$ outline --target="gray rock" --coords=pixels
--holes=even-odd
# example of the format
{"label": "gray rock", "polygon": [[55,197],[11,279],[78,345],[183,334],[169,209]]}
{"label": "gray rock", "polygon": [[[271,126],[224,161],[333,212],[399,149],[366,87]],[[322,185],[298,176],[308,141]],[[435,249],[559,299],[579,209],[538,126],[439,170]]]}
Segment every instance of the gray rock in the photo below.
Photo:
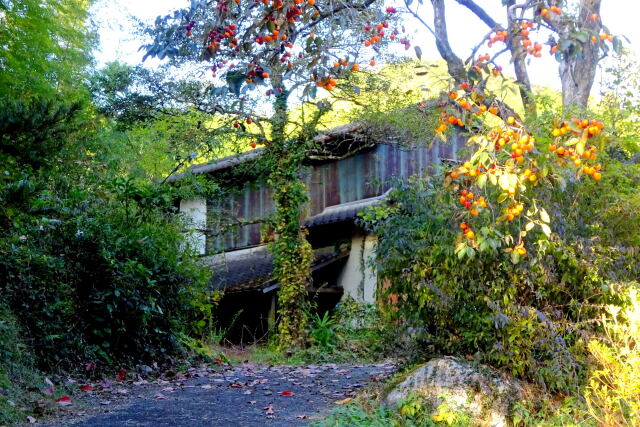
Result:
{"label": "gray rock", "polygon": [[423,397],[426,403],[435,410],[441,405],[445,405],[449,408],[468,414],[478,425],[498,427],[507,425],[510,411],[514,403],[523,399],[523,388],[521,383],[513,378],[481,365],[477,367],[462,359],[446,357],[432,360],[413,371],[386,396],[385,404],[394,405],[407,398],[409,394],[413,392]]}
{"label": "gray rock", "polygon": [[142,365],[138,365],[137,369],[142,378],[144,378],[152,374],[154,370],[150,366],[143,364]]}

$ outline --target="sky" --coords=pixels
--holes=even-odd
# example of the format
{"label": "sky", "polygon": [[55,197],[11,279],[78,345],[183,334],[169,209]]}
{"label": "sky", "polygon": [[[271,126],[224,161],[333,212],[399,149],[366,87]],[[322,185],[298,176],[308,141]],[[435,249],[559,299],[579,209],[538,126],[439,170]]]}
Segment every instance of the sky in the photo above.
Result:
{"label": "sky", "polygon": [[[94,10],[94,19],[98,22],[101,44],[96,56],[99,66],[113,60],[119,60],[133,65],[141,63],[143,52],[139,52],[140,41],[133,36],[133,24],[129,17],[135,17],[143,21],[152,22],[156,17],[188,4],[188,0],[103,0],[98,3]],[[602,15],[603,22],[613,34],[626,36],[630,42],[624,44],[638,56],[640,52],[640,27],[637,16],[640,11],[640,4],[635,0],[603,0]],[[466,58],[480,37],[486,35],[488,28],[465,8],[450,0],[447,4],[447,19],[452,47],[459,56]],[[559,80],[557,76],[557,62],[548,56],[533,60],[530,66],[530,75],[534,84],[548,86],[555,89],[559,89]],[[412,44],[420,46],[423,53],[423,59],[430,60],[439,59],[433,38],[428,31],[414,21],[407,24],[407,29],[411,35]],[[504,22],[504,9],[501,5],[501,0],[477,0],[489,13],[499,21]],[[430,5],[426,4],[422,6],[421,15],[426,22],[431,22]],[[510,68],[508,62],[501,63],[506,71]],[[153,66],[154,62],[148,60],[146,64]],[[632,4],[636,4],[631,9],[628,6]],[[408,52],[413,55],[413,49]],[[546,40],[538,40],[542,43]]]}

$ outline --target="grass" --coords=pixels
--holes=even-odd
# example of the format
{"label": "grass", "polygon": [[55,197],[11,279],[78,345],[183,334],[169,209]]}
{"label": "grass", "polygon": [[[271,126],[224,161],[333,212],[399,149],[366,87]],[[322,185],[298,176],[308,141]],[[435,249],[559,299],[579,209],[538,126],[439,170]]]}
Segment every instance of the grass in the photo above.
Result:
{"label": "grass", "polygon": [[33,414],[33,401],[42,400],[42,395],[37,387],[44,384],[44,380],[34,366],[33,361],[20,338],[21,335],[14,318],[10,315],[9,311],[0,307],[0,425],[4,425],[27,421],[27,416]]}

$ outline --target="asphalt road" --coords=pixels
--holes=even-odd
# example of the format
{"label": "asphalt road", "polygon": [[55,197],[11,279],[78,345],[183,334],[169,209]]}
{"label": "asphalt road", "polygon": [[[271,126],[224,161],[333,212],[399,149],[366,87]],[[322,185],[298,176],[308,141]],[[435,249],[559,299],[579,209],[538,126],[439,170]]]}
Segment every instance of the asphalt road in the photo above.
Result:
{"label": "asphalt road", "polygon": [[346,365],[326,364],[302,367],[286,366],[260,366],[244,365],[219,369],[194,370],[181,377],[170,380],[162,379],[150,382],[140,381],[127,384],[110,385],[106,388],[97,387],[95,392],[88,393],[76,404],[64,409],[68,411],[55,421],[40,426],[98,426],[103,427],[138,426],[300,426],[321,420],[336,405],[347,401],[373,381],[382,381],[394,372],[393,364],[359,365]]}

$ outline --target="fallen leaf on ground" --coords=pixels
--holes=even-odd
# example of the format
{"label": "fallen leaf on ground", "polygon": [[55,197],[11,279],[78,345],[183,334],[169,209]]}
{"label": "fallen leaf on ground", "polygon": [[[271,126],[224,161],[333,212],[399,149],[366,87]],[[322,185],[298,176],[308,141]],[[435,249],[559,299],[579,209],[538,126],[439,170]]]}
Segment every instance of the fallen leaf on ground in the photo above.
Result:
{"label": "fallen leaf on ground", "polygon": [[56,400],[60,406],[68,406],[72,405],[71,398],[68,396],[63,396]]}
{"label": "fallen leaf on ground", "polygon": [[348,403],[354,399],[350,397],[347,398],[343,399],[335,402],[336,405],[342,405]]}
{"label": "fallen leaf on ground", "polygon": [[36,422],[36,419],[35,418],[31,416],[27,416],[27,421],[32,424]]}
{"label": "fallen leaf on ground", "polygon": [[79,387],[81,391],[86,392],[92,392],[93,390],[93,386],[89,385],[83,385]]}
{"label": "fallen leaf on ground", "polygon": [[287,396],[292,396],[294,393],[291,391],[283,391],[278,393],[282,396],[289,397]]}
{"label": "fallen leaf on ground", "polygon": [[154,398],[158,400],[162,400],[167,398],[166,397],[165,395],[161,393],[158,393],[154,395]]}
{"label": "fallen leaf on ground", "polygon": [[273,415],[275,413],[273,409],[273,405],[271,404],[270,403],[267,407],[263,408],[266,412],[264,413],[267,415]]}
{"label": "fallen leaf on ground", "polygon": [[304,415],[297,415],[296,418],[299,419],[306,419],[310,418],[308,416],[303,414]]}
{"label": "fallen leaf on ground", "polygon": [[248,403],[252,405],[257,403],[257,401],[253,400],[252,401],[248,401]]}
{"label": "fallen leaf on ground", "polygon": [[126,370],[122,369],[120,369],[116,378],[116,381],[121,382],[125,380],[126,376]]}
{"label": "fallen leaf on ground", "polygon": [[209,384],[204,384],[206,385],[202,385],[201,388],[204,389],[211,389],[213,386]]}
{"label": "fallen leaf on ground", "polygon": [[174,388],[172,387],[166,387],[161,390],[164,392],[169,392],[174,390]]}
{"label": "fallen leaf on ground", "polygon": [[43,391],[44,394],[50,396],[54,394],[55,393],[55,389],[52,387],[50,387],[44,390]]}
{"label": "fallen leaf on ground", "polygon": [[107,400],[103,401],[101,401],[100,404],[103,405],[110,405],[111,403],[111,401]]}

